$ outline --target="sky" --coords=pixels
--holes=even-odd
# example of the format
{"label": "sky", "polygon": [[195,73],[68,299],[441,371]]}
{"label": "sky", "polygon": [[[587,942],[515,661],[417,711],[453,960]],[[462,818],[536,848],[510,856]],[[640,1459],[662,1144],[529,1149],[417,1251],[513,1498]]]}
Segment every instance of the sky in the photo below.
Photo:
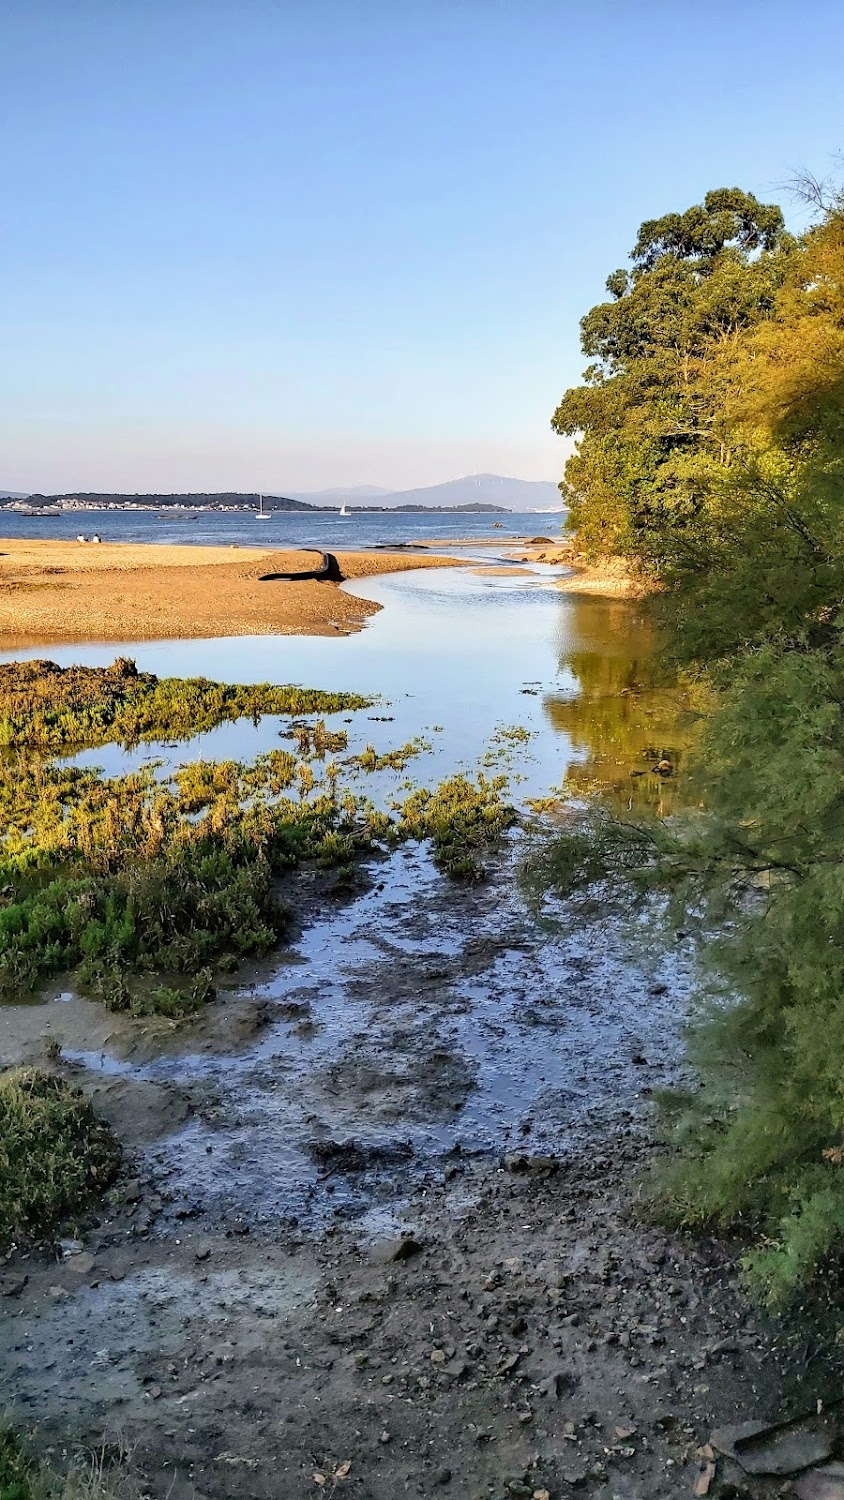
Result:
{"label": "sky", "polygon": [[287,0],[0,0],[0,487],[16,490],[300,490],[368,483],[402,489],[479,471],[558,480],[567,450],[548,425],[559,396],[582,372],[578,319],[602,294],[606,275],[625,260],[641,220],[695,203],[711,187],[737,184],[798,214],[783,184],[802,165],[824,174],[844,145],[844,7],[836,0],[704,0]]}

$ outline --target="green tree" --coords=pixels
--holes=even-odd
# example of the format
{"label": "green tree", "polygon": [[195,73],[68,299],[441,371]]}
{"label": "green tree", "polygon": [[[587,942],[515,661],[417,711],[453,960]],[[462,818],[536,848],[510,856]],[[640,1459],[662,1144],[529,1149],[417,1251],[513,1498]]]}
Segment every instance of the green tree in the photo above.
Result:
{"label": "green tree", "polygon": [[613,272],[606,284],[612,299],[593,308],[581,321],[582,348],[589,361],[583,384],[566,392],[551,421],[556,432],[577,438],[576,450],[566,466],[564,489],[570,508],[570,523],[586,553],[627,552],[662,573],[675,562],[687,566],[702,562],[695,522],[716,477],[731,464],[734,442],[725,395],[744,334],[770,316],[792,242],[784,233],[781,210],[735,188],[708,192],[704,204],[642,224],[632,255],[632,267]]}

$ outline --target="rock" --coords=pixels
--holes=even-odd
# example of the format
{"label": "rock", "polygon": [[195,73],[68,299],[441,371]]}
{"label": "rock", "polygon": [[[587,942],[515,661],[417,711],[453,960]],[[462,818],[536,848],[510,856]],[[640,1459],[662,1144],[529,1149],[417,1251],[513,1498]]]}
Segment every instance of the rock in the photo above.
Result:
{"label": "rock", "polygon": [[441,1467],[435,1475],[433,1482],[436,1487],[444,1487],[450,1484],[452,1479],[452,1471],[447,1467]]}
{"label": "rock", "polygon": [[716,1464],[711,1461],[706,1461],[698,1474],[694,1484],[692,1493],[696,1497],[704,1497],[709,1495],[710,1489],[716,1474]]}
{"label": "rock", "polygon": [[834,1461],[820,1468],[813,1469],[796,1480],[793,1487],[797,1500],[844,1500],[844,1463]]}
{"label": "rock", "polygon": [[29,1280],[28,1275],[22,1273],[22,1275],[7,1277],[0,1279],[0,1296],[11,1298],[21,1295]]}
{"label": "rock", "polygon": [[90,1252],[84,1251],[73,1256],[69,1262],[69,1269],[75,1273],[82,1275],[87,1274],[93,1270],[95,1263],[94,1257]]}
{"label": "rock", "polygon": [[506,1171],[516,1174],[523,1174],[534,1173],[538,1175],[547,1176],[559,1171],[559,1162],[556,1157],[522,1153],[506,1153],[503,1158],[503,1165]]}
{"label": "rock", "polygon": [[835,1430],[822,1421],[807,1421],[772,1425],[751,1421],[715,1430],[710,1439],[711,1447],[736,1460],[746,1472],[756,1475],[788,1476],[822,1462],[831,1456],[835,1439]]}
{"label": "rock", "polygon": [[540,1394],[554,1400],[560,1400],[564,1394],[570,1393],[578,1383],[578,1377],[569,1372],[557,1371],[538,1384],[537,1389]]}
{"label": "rock", "polygon": [[81,1254],[84,1250],[84,1242],[74,1239],[59,1239],[58,1244],[63,1260]]}
{"label": "rock", "polygon": [[410,1235],[383,1242],[375,1248],[374,1257],[380,1264],[404,1263],[423,1251],[423,1244]]}
{"label": "rock", "polygon": [[123,1192],[123,1198],[126,1203],[130,1204],[138,1202],[142,1195],[141,1184],[139,1178],[134,1178],[125,1184]]}

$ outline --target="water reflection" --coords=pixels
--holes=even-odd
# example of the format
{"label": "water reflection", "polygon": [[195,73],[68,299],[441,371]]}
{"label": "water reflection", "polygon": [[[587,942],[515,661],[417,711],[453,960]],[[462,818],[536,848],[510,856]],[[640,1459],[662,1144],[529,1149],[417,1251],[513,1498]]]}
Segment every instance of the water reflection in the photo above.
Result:
{"label": "water reflection", "polygon": [[[652,768],[661,756],[679,768],[689,733],[681,697],[661,679],[660,643],[643,607],[630,602],[569,595],[555,587],[561,569],[535,567],[498,576],[460,569],[433,569],[361,579],[344,587],[384,605],[359,634],[341,638],[278,636],[50,646],[0,651],[0,660],[45,655],[61,663],[109,664],[118,653],[135,657],[140,669],[164,675],[204,675],[222,680],[296,682],[329,690],[348,689],[381,698],[371,711],[344,718],[351,753],[372,742],[379,754],[419,736],[432,747],[410,767],[413,778],[430,784],[457,771],[473,772],[479,764],[511,773],[511,793],[516,801],[546,796],[562,786],[578,790],[612,786],[626,799],[668,813],[680,797],[681,779],[657,775]],[[276,746],[287,725],[268,717],[256,725],[243,719],[179,744],[153,743],[130,749],[106,745],[77,755],[78,761],[116,774],[156,759],[165,773],[197,757],[249,759]],[[507,755],[497,753],[502,725],[526,730],[523,745],[510,741]]]}
{"label": "water reflection", "polygon": [[561,624],[560,665],[566,685],[544,697],[544,708],[551,726],[568,737],[574,754],[565,774],[566,787],[581,792],[600,788],[664,817],[683,801],[683,759],[691,736],[692,718],[685,697],[664,666],[660,637],[645,607],[629,601],[572,597]]}

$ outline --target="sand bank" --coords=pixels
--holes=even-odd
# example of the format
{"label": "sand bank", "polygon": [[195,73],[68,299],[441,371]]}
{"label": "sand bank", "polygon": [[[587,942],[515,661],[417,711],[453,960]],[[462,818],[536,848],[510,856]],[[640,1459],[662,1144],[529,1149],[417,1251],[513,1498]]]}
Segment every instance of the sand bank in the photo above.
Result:
{"label": "sand bank", "polygon": [[[70,541],[0,539],[0,642],[6,648],[44,642],[95,640],[107,641],[270,634],[346,634],[359,629],[381,606],[346,593],[330,581],[260,582],[264,572],[303,571],[318,565],[319,554],[310,550],[131,543],[84,544]],[[355,578],[414,568],[461,565],[457,560],[430,553],[336,553],[344,577]]]}
{"label": "sand bank", "polygon": [[626,560],[621,557],[610,557],[594,564],[587,562],[571,542],[529,545],[509,554],[514,561],[522,563],[546,563],[570,568],[571,574],[554,580],[554,586],[564,593],[613,598],[641,598],[652,591],[651,586],[636,577]]}

